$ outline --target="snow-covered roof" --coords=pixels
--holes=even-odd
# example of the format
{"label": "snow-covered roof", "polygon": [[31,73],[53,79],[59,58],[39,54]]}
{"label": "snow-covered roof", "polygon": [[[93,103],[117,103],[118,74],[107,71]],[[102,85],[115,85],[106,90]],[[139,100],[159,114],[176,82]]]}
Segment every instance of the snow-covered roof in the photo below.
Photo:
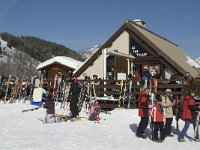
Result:
{"label": "snow-covered roof", "polygon": [[44,62],[39,64],[37,67],[37,70],[41,69],[54,63],[58,63],[69,67],[72,68],[76,69],[80,67],[83,63],[84,62],[79,61],[69,57],[63,56],[57,56]]}

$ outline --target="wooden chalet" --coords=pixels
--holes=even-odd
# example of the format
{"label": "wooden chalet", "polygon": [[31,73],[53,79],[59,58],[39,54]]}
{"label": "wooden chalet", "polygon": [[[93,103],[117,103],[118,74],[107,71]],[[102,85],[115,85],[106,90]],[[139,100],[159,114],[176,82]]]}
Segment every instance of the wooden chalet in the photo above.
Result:
{"label": "wooden chalet", "polygon": [[177,75],[184,76],[188,75],[191,77],[197,77],[200,73],[199,68],[196,68],[188,63],[188,58],[180,48],[176,44],[157,34],[144,27],[145,23],[140,20],[133,20],[135,21],[126,20],[124,24],[96,51],[80,68],[75,71],[75,75],[81,79],[83,79],[85,75],[92,77],[95,73],[99,78],[106,79],[118,79],[118,73],[124,73],[127,75],[136,71],[138,71],[142,77],[142,75],[144,68],[148,68],[151,74],[157,72],[160,77],[165,78],[170,78],[171,75]]}
{"label": "wooden chalet", "polygon": [[38,70],[45,74],[46,77],[50,79],[50,78],[53,79],[58,72],[61,72],[64,77],[66,77],[68,74],[70,70],[72,72],[82,65],[83,62],[79,61],[69,57],[61,56],[57,56],[44,62],[39,64],[37,68],[37,70]]}

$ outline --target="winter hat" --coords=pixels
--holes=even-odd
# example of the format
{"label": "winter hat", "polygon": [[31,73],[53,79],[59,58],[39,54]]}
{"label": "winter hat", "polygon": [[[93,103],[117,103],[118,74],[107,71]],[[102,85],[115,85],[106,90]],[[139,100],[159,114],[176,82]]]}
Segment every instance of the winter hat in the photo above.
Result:
{"label": "winter hat", "polygon": [[70,79],[74,82],[78,81],[76,80],[78,79],[74,76]]}
{"label": "winter hat", "polygon": [[170,89],[166,89],[166,92],[170,92],[171,94],[171,90]]}

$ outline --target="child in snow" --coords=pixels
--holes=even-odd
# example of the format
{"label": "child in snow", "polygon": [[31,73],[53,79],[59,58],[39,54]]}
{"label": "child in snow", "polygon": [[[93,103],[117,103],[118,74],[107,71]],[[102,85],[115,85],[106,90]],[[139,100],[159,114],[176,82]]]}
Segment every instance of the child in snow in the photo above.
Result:
{"label": "child in snow", "polygon": [[[152,136],[152,140],[155,142],[160,143],[158,142],[163,142],[165,138],[164,125],[164,113],[163,106],[161,104],[161,99],[158,99],[158,100],[155,104],[151,109],[151,117],[152,125],[151,123]],[[160,132],[160,138],[158,133],[158,132]]]}
{"label": "child in snow", "polygon": [[52,99],[53,88],[49,88],[47,98],[47,100],[46,100],[44,105],[42,106],[47,109],[46,111],[46,115],[45,119],[46,123],[51,123],[55,122],[55,104],[53,98]]}
{"label": "child in snow", "polygon": [[100,119],[99,115],[101,110],[100,105],[99,107],[98,101],[95,101],[95,102],[91,104],[91,106],[89,114],[88,120],[93,121],[99,121]]}

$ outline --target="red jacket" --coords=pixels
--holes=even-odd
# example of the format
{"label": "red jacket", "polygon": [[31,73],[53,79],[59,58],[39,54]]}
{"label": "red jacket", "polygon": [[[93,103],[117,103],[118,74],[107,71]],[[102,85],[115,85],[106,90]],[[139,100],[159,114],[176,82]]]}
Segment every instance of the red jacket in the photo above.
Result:
{"label": "red jacket", "polygon": [[184,120],[188,120],[192,119],[192,116],[191,111],[189,107],[189,105],[195,106],[193,105],[195,105],[195,101],[192,97],[188,96],[186,96],[184,100],[183,106],[183,110],[182,117]]}
{"label": "red jacket", "polygon": [[151,118],[153,122],[164,122],[164,117],[165,119],[164,115],[164,111],[162,106],[160,102],[156,102],[156,103],[151,109]]}
{"label": "red jacket", "polygon": [[140,117],[149,117],[149,107],[150,101],[148,97],[148,95],[146,95],[143,93],[139,96],[138,103],[138,110],[139,112],[138,113]]}

